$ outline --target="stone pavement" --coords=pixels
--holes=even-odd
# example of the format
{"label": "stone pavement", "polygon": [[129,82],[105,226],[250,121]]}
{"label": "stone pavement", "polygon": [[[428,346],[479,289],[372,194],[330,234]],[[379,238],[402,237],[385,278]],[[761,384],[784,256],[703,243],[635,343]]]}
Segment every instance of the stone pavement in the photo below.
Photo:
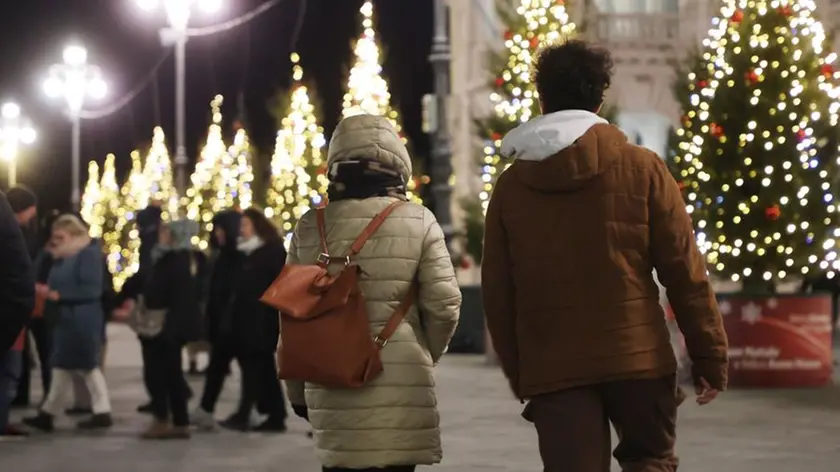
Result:
{"label": "stone pavement", "polygon": [[[305,422],[290,419],[290,431],[284,435],[237,434],[226,432],[196,434],[190,442],[151,443],[138,441],[135,436],[149,420],[134,413],[134,407],[145,400],[139,372],[139,350],[131,334],[121,327],[113,327],[111,333],[107,375],[114,405],[116,424],[113,430],[101,435],[81,435],[73,431],[68,421],[55,436],[36,436],[24,441],[0,442],[0,471],[33,472],[60,470],[67,472],[303,472],[320,470],[313,458]],[[794,470],[825,472],[840,470],[840,388],[834,387],[821,390],[801,391],[728,391],[714,404],[701,408],[690,402],[680,408],[679,451],[684,471],[711,472],[787,472]],[[536,451],[534,430],[519,417],[520,406],[508,392],[506,384],[498,370],[484,365],[482,357],[449,356],[442,362],[438,372],[440,406],[444,436],[444,463],[432,470],[440,472],[538,472],[541,468]],[[220,415],[233,410],[239,381],[231,380],[220,407]],[[196,392],[200,391],[200,382],[193,382]]]}

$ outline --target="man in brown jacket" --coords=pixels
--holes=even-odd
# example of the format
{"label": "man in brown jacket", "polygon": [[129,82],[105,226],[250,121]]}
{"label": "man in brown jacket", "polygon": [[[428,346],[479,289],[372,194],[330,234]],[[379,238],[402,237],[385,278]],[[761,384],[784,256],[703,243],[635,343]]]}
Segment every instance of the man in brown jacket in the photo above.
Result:
{"label": "man in brown jacket", "polygon": [[662,160],[653,152],[629,143],[622,131],[596,116],[611,80],[613,65],[609,53],[578,40],[547,48],[536,60],[536,83],[544,115],[516,128],[504,138],[502,153],[516,160],[500,177],[487,212],[482,278],[487,324],[504,371],[517,397],[529,401],[523,416],[536,424],[545,472],[608,472],[610,468],[610,422],[616,429],[620,442],[613,453],[625,472],[675,471],[678,463],[674,454],[676,411],[680,398],[675,379],[676,363],[652,270],[656,270],[666,289],[693,363],[693,376],[701,405],[710,402],[727,384],[727,342],[720,315],[680,192]]}

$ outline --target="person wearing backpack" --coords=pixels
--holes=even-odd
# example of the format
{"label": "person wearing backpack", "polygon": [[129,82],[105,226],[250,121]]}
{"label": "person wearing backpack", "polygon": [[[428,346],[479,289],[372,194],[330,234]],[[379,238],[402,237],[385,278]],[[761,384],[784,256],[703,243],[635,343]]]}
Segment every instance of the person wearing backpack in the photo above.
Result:
{"label": "person wearing backpack", "polygon": [[[324,471],[381,470],[395,472],[413,472],[416,466],[440,463],[442,452],[433,369],[444,353],[458,322],[461,295],[443,233],[433,214],[425,207],[407,202],[407,183],[412,175],[412,161],[398,133],[386,117],[359,114],[340,121],[332,137],[328,151],[329,206],[305,214],[295,228],[284,273],[291,276],[318,273],[318,266],[327,268],[334,281],[317,274],[315,284],[333,283],[319,303],[333,308],[312,319],[313,310],[298,313],[300,322],[286,312],[281,317],[280,375],[285,377],[290,401],[297,415],[309,419],[314,432],[316,455]],[[326,372],[344,362],[329,355],[341,346],[334,343],[315,345],[307,349],[295,346],[290,334],[292,329],[306,330],[307,323],[360,315],[367,313],[360,339],[347,331],[345,341],[367,351],[369,356],[356,379],[344,378],[314,382],[316,371]],[[329,294],[346,289],[340,285],[346,275],[353,283],[347,303],[365,301],[361,306],[336,306]],[[296,375],[291,371],[309,361],[313,375]],[[275,296],[274,287],[265,296],[267,302]],[[282,289],[283,274],[275,286]],[[297,305],[294,296],[285,300]]]}

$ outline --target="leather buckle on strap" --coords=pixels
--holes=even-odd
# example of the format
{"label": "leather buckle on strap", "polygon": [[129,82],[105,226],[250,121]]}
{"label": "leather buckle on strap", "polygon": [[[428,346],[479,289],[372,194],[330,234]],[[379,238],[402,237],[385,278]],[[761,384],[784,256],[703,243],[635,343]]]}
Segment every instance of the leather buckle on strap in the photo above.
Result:
{"label": "leather buckle on strap", "polygon": [[317,256],[316,262],[317,264],[325,266],[336,263],[343,263],[346,267],[351,265],[351,256],[338,257],[334,257],[329,255],[330,254],[322,253]]}
{"label": "leather buckle on strap", "polygon": [[387,339],[383,339],[378,336],[375,336],[373,340],[375,344],[381,348],[383,348],[388,344],[388,340]]}

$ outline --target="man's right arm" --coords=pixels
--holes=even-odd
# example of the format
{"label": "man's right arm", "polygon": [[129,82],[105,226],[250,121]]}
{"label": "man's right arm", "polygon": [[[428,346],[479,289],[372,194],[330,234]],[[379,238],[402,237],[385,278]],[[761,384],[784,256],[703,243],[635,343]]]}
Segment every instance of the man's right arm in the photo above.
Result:
{"label": "man's right arm", "polygon": [[33,312],[35,300],[35,282],[32,264],[22,233],[12,210],[4,194],[0,191],[0,353],[7,351],[13,344]]}
{"label": "man's right arm", "polygon": [[519,386],[519,355],[516,330],[515,287],[512,275],[512,266],[507,234],[502,219],[502,209],[504,189],[504,175],[502,175],[491,198],[485,220],[484,249],[482,260],[482,295],[487,327],[495,351],[514,392],[518,394]]}
{"label": "man's right arm", "polygon": [[678,186],[663,162],[657,161],[652,177],[649,198],[650,251],[659,279],[666,288],[668,298],[680,329],[684,336],[688,352],[693,364],[692,373],[696,385],[702,377],[716,390],[726,389],[728,364],[727,355],[727,339],[719,309],[708,278],[705,260],[697,247],[691,219],[687,211]]}

